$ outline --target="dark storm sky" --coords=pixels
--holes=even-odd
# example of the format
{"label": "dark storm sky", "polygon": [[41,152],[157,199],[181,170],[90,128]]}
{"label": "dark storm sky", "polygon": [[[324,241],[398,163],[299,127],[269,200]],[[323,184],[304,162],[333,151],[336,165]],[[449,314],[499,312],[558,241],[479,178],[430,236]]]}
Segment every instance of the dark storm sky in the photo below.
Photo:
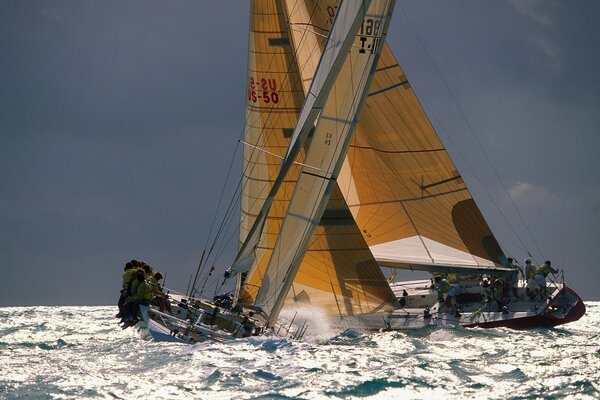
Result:
{"label": "dark storm sky", "polygon": [[[199,260],[237,140],[243,128],[247,55],[248,3],[240,1],[3,1],[0,7],[0,305],[61,304],[110,304],[116,300],[123,262],[140,257],[167,274],[167,284],[184,289]],[[568,283],[586,299],[599,299],[600,269],[600,57],[599,2],[559,0],[435,1],[398,0],[388,40],[504,249],[521,260],[527,247],[540,262],[543,258],[505,194],[504,184],[546,258],[566,269]],[[216,264],[223,270],[233,256],[230,249]],[[478,143],[484,148],[503,182],[499,182]]]}

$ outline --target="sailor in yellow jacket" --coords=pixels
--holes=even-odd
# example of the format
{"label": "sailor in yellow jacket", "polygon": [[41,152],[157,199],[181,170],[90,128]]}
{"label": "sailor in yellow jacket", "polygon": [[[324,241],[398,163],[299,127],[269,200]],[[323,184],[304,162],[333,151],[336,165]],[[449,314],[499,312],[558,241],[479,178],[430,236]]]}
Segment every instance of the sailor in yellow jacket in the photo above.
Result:
{"label": "sailor in yellow jacket", "polygon": [[127,303],[127,315],[122,328],[124,329],[130,326],[134,326],[139,320],[139,305],[149,305],[153,297],[152,286],[146,281],[144,271],[137,271],[132,282],[131,281],[130,288],[131,296]]}
{"label": "sailor in yellow jacket", "polygon": [[550,273],[555,274],[559,272],[559,269],[554,269],[551,265],[551,260],[547,260],[536,270],[535,280],[539,286],[541,292],[543,296],[547,295],[546,290],[546,278]]}
{"label": "sailor in yellow jacket", "polygon": [[[436,275],[434,279],[435,285],[438,291],[438,300],[445,305],[449,312],[453,314],[457,317],[459,317],[462,315],[458,312],[457,301],[457,297],[459,290],[459,283],[451,283],[447,280],[442,278],[440,275]],[[446,294],[445,299],[443,299],[444,294]]]}
{"label": "sailor in yellow jacket", "polygon": [[144,279],[140,280],[138,279],[139,282],[136,289],[136,292],[133,297],[134,303],[137,303],[137,305],[143,304],[148,306],[153,297],[153,289],[150,283],[149,283]]}
{"label": "sailor in yellow jacket", "polygon": [[537,289],[538,285],[535,280],[535,276],[537,271],[537,268],[530,258],[525,259],[525,268],[524,272],[526,284],[526,296],[533,300],[537,295]]}
{"label": "sailor in yellow jacket", "polygon": [[118,318],[122,318],[125,314],[124,305],[127,299],[130,295],[128,292],[128,285],[132,277],[135,272],[135,269],[130,261],[125,264],[123,275],[122,273],[122,288],[120,292],[120,296],[118,302],[118,307],[119,311],[115,317]]}

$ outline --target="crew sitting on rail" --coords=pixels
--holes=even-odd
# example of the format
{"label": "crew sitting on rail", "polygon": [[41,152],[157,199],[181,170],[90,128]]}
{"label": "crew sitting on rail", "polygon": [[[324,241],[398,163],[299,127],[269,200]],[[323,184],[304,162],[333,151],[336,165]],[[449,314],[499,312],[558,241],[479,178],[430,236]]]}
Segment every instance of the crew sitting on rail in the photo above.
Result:
{"label": "crew sitting on rail", "polygon": [[145,279],[145,274],[141,271],[137,271],[134,278],[134,282],[138,282],[135,286],[135,290],[132,289],[131,295],[125,304],[126,310],[126,315],[123,327],[123,329],[136,324],[139,320],[139,305],[143,305],[148,306],[153,296],[152,287]]}
{"label": "crew sitting on rail", "polygon": [[[458,311],[456,299],[459,291],[459,283],[450,284],[447,280],[442,278],[440,275],[436,275],[434,279],[437,288],[438,294],[438,301],[444,304],[449,312],[454,314],[456,317],[460,317],[461,315]],[[445,299],[443,298],[444,292],[446,295]]]}
{"label": "crew sitting on rail", "polygon": [[149,278],[147,280],[150,284],[152,288],[154,297],[152,303],[158,307],[159,311],[171,311],[171,305],[168,300],[168,296],[164,293],[160,284],[159,281],[163,279],[162,273],[156,272]]}
{"label": "crew sitting on rail", "polygon": [[127,292],[128,285],[135,271],[134,265],[130,262],[127,262],[124,267],[124,271],[122,275],[122,288],[120,292],[120,296],[118,302],[118,307],[119,311],[115,317],[117,318],[121,318],[125,315],[124,312],[124,306],[123,306],[129,295],[128,290]]}

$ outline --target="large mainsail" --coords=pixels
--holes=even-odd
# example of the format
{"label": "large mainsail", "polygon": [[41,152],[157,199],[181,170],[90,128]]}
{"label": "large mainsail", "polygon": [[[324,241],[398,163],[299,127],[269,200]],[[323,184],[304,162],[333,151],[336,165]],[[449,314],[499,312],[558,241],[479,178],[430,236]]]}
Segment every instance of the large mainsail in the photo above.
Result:
{"label": "large mainsail", "polygon": [[319,60],[319,65],[316,70],[295,127],[293,131],[289,145],[281,163],[278,174],[272,184],[271,188],[262,205],[253,224],[249,230],[231,269],[235,272],[246,272],[255,259],[255,249],[259,243],[264,225],[273,202],[280,188],[313,127],[314,122],[322,109],[340,68],[347,56],[354,39],[354,34],[363,20],[371,0],[347,1],[340,8],[336,17],[336,24],[332,28]]}
{"label": "large mainsail", "polygon": [[[288,147],[289,139],[297,121],[297,116],[304,101],[304,94],[285,25],[286,18],[281,11],[277,0],[253,0],[251,4],[248,67],[248,91],[244,139],[247,144],[244,149],[241,206],[240,237],[240,247],[245,240],[272,187],[280,167],[281,161]],[[239,267],[241,269],[249,267],[253,261],[260,264],[268,260],[297,177],[299,168],[292,165],[287,177],[282,183],[282,187],[274,198],[260,237],[259,245],[250,249],[254,257],[246,261],[249,265]]]}
{"label": "large mainsail", "polygon": [[[252,267],[239,294],[242,303],[251,304],[263,282],[263,278],[294,184],[298,177],[298,165],[292,165],[281,187],[277,192],[267,216],[258,245],[248,246],[247,236],[265,202],[267,195],[274,187],[278,168],[293,130],[303,97],[303,92],[299,77],[299,70],[306,67],[292,61],[292,47],[286,31],[283,26],[290,16],[285,14],[281,3],[275,0],[258,0],[252,2],[249,65],[249,91],[245,140],[248,144],[245,150],[240,243],[245,243],[233,271],[243,271],[249,266],[243,264],[249,260]],[[307,251],[302,270],[310,272],[300,274],[290,296],[292,301],[311,302],[321,305],[331,314],[346,315],[371,311],[384,303],[389,306],[393,296],[359,231],[349,213],[341,195],[338,190],[330,200],[323,222],[317,227],[313,242]],[[260,86],[271,85],[272,76],[278,78],[272,82],[277,88],[278,102],[259,100],[267,89]],[[315,54],[321,54],[321,43],[312,42]],[[310,43],[310,35],[305,35],[299,42]],[[302,162],[304,156],[302,150],[295,161]],[[339,265],[347,265],[342,271],[338,270]],[[268,80],[257,87],[262,79]]]}

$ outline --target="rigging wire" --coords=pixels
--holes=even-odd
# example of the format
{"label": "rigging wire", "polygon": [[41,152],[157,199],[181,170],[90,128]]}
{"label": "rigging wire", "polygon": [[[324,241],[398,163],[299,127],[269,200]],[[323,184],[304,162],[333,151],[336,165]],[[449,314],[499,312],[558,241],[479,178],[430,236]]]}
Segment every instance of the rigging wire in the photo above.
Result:
{"label": "rigging wire", "polygon": [[[239,147],[239,142],[238,142],[233,153],[229,166],[226,178],[221,191],[217,207],[217,209],[214,214],[209,231],[202,255],[198,266],[194,280],[191,286],[190,297],[195,288],[198,276],[202,273],[203,268],[206,263],[203,264],[204,258],[205,253],[212,233],[221,204],[231,173],[233,166],[235,162],[235,158]],[[215,240],[211,246],[207,255],[206,256],[206,260],[211,254],[213,249],[220,230],[221,230],[222,222],[219,230],[215,236]],[[226,215],[228,211],[227,209]]]}
{"label": "rigging wire", "polygon": [[[506,194],[533,242],[543,258],[542,252],[524,219],[516,206],[505,185],[478,138],[476,136],[472,127],[450,88],[426,46],[417,32],[410,18],[402,5],[400,5],[404,15],[417,39],[444,85],[446,90],[449,94],[451,99],[457,108],[471,135],[481,150]],[[485,192],[519,241],[526,249],[527,247],[489,192],[477,175],[457,146],[448,135],[448,137],[465,163],[471,171]],[[438,123],[441,121],[435,118]]]}

